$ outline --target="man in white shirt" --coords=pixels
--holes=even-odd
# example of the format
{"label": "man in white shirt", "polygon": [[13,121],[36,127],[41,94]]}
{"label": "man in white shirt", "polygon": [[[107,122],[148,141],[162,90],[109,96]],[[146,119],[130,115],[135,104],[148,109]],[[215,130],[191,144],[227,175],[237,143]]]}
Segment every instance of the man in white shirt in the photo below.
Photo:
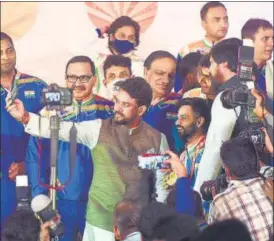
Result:
{"label": "man in white shirt", "polygon": [[230,40],[226,40],[213,47],[210,56],[210,72],[216,85],[217,95],[213,103],[211,113],[211,123],[207,135],[205,149],[201,161],[194,188],[196,191],[200,192],[200,187],[204,181],[215,179],[219,172],[221,167],[220,152],[220,148],[223,142],[229,140],[232,134],[235,135],[239,134],[243,127],[242,123],[236,122],[241,112],[241,108],[239,105],[234,109],[230,109],[224,108],[221,98],[222,94],[225,89],[239,86],[240,82],[237,76],[237,64],[238,48],[241,43],[241,40],[237,46],[236,40],[234,45]]}

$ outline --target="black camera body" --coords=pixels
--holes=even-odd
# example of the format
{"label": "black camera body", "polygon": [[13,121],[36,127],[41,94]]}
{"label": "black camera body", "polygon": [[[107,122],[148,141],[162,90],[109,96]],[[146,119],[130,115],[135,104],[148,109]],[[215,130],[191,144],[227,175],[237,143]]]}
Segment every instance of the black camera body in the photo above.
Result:
{"label": "black camera body", "polygon": [[240,87],[236,87],[228,89],[227,89],[223,92],[221,96],[221,100],[222,102],[224,107],[228,109],[233,109],[237,107],[238,106],[245,106],[249,107],[254,108],[256,104],[256,98],[252,95],[250,91],[246,85],[241,85]]}
{"label": "black camera body", "polygon": [[224,107],[228,109],[233,109],[238,106],[255,107],[256,102],[256,98],[252,95],[250,89],[252,88],[249,86],[254,86],[254,82],[252,77],[253,73],[253,68],[254,48],[252,47],[243,45],[239,47],[238,52],[237,76],[241,85],[233,88],[228,89],[224,91],[221,97],[222,102]]}
{"label": "black camera body", "polygon": [[49,228],[49,230],[51,237],[56,237],[61,238],[64,234],[64,226],[60,218],[57,214],[55,210],[53,210],[50,198],[45,195],[41,194],[34,197],[31,202],[31,208],[43,223],[48,222],[46,221],[51,221],[52,225]]}
{"label": "black camera body", "polygon": [[204,201],[209,201],[213,200],[213,188],[215,188],[216,194],[218,194],[222,192],[228,187],[228,183],[226,179],[226,175],[224,174],[223,174],[219,176],[214,180],[206,181],[202,184],[200,188],[200,192]]}
{"label": "black camera body", "polygon": [[56,84],[51,84],[47,87],[49,88],[44,88],[42,91],[42,104],[46,106],[47,106],[48,109],[59,109],[63,107],[68,106],[72,104],[73,95],[72,94],[72,89],[68,88],[64,88],[60,87]]}

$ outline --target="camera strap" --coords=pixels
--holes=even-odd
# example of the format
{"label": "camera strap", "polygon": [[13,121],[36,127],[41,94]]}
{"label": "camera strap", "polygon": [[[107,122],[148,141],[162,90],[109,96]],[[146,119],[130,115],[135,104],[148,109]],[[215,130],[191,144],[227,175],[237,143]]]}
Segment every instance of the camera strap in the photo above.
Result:
{"label": "camera strap", "polygon": [[[70,174],[68,180],[64,183],[59,183],[55,188],[52,186],[41,182],[41,172],[40,174],[41,168],[41,163],[42,143],[42,138],[39,138],[38,141],[38,181],[40,185],[48,189],[51,189],[62,190],[68,185],[71,180],[73,174],[73,170],[75,166],[76,153],[77,147],[77,139],[76,141],[77,134],[77,130],[75,126],[75,124],[74,122],[70,130]],[[41,118],[39,118],[39,127],[40,129],[41,122]]]}
{"label": "camera strap", "polygon": [[76,138],[77,136],[77,130],[74,123],[73,124],[73,125],[70,130],[70,177],[72,177],[74,168],[75,166],[76,152],[77,146],[76,148],[77,144]]}

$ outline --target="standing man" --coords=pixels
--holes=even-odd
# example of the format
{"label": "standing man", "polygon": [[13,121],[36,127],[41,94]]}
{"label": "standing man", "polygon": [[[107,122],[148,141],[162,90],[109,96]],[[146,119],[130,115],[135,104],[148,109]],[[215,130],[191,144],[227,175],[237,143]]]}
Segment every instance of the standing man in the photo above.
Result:
{"label": "standing man", "polygon": [[149,84],[152,90],[152,100],[151,104],[148,109],[148,111],[144,115],[142,119],[154,128],[166,135],[170,148],[174,150],[175,148],[175,141],[173,136],[172,129],[174,125],[177,113],[177,102],[181,99],[181,95],[174,93],[170,93],[174,86],[174,82],[176,67],[176,60],[173,55],[166,51],[159,50],[151,53],[147,58],[144,63],[144,76],[146,80]]}
{"label": "standing man", "polygon": [[[138,169],[138,156],[147,153],[159,154],[168,149],[168,145],[165,136],[142,121],[141,118],[146,111],[152,100],[152,90],[146,81],[140,77],[136,77],[116,84],[119,89],[114,96],[114,117],[106,120],[99,119],[75,124],[78,132],[77,141],[87,146],[91,149],[94,162],[94,173],[93,182],[89,198],[89,203],[87,213],[87,222],[84,240],[113,240],[113,213],[116,203],[123,199],[129,199],[140,202],[144,207],[152,200],[153,184],[152,171]],[[26,125],[25,130],[34,135],[41,136],[49,138],[49,119],[45,118],[40,118],[36,115],[26,112],[22,103],[16,99],[13,105],[9,100],[7,103],[7,108],[14,117]],[[60,139],[68,141],[69,137],[69,131],[72,126],[72,122],[62,122],[60,126]],[[156,172],[156,187],[159,180]],[[156,194],[162,191],[156,188]],[[161,196],[163,202],[166,198]],[[41,124],[39,129],[40,120]]]}
{"label": "standing man", "polygon": [[[182,48],[179,52],[177,62],[179,63],[184,56],[189,53],[199,51],[203,54],[208,54],[211,49],[213,45],[219,42],[224,39],[228,31],[229,25],[228,19],[227,10],[224,4],[220,2],[213,1],[205,4],[200,11],[201,23],[206,33],[204,39],[191,43]],[[180,83],[179,77],[176,76],[175,91],[177,92],[183,88],[184,83]]]}
{"label": "standing man", "polygon": [[103,83],[104,87],[100,88],[100,93],[99,91],[98,95],[110,100],[113,98],[114,86],[118,81],[121,81],[129,78],[132,76],[131,63],[131,59],[127,57],[125,57],[121,55],[109,55],[106,59],[103,66],[104,74],[104,78]]}
{"label": "standing man", "polygon": [[273,114],[273,73],[267,78],[268,72],[271,68],[273,70],[273,61],[271,60],[273,52],[273,25],[269,21],[262,19],[249,19],[244,25],[241,31],[242,39],[250,39],[253,41],[254,49],[254,61],[257,65],[259,70],[258,83],[259,90],[264,93],[267,98],[266,103],[266,107],[269,112]]}
{"label": "standing man", "polygon": [[[83,235],[85,224],[85,218],[88,199],[88,194],[93,176],[93,161],[89,148],[81,144],[77,144],[77,150],[74,162],[75,164],[72,171],[70,167],[70,142],[59,141],[58,159],[57,162],[58,181],[60,185],[67,183],[63,189],[57,192],[58,202],[57,200],[58,211],[65,226],[65,234],[61,241],[65,241],[76,240],[78,231]],[[113,115],[113,103],[100,97],[92,94],[92,89],[96,81],[95,68],[94,64],[90,58],[86,56],[75,56],[67,62],[65,77],[68,89],[73,87],[73,102],[72,106],[67,107],[60,113],[61,120],[66,121],[79,122],[97,119],[105,119]],[[40,140],[36,137],[31,137],[26,158],[26,165],[32,188],[32,195],[35,196],[39,194],[48,194],[48,189],[42,186],[40,182],[46,183],[49,178],[49,174],[48,170],[50,166],[50,143],[49,139]],[[49,117],[49,113],[43,110],[41,115]],[[42,153],[39,155],[39,145],[42,145]]]}
{"label": "standing man", "polygon": [[21,73],[15,68],[16,64],[16,53],[13,42],[10,36],[3,32],[1,32],[1,225],[5,220],[5,219],[15,211],[16,204],[15,180],[17,175],[21,175],[25,173],[25,157],[27,145],[29,137],[24,131],[23,125],[12,118],[5,108],[5,99],[10,92],[24,103],[26,110],[36,113],[40,111],[42,107],[40,99],[42,90],[47,86],[45,82],[36,77]]}

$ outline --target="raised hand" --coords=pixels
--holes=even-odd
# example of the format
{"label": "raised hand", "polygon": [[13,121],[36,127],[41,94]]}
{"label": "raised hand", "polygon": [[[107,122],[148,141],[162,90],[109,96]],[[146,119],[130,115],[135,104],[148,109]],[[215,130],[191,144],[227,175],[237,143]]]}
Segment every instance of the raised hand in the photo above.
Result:
{"label": "raised hand", "polygon": [[185,167],[181,162],[176,154],[171,151],[167,151],[163,154],[167,154],[171,157],[163,163],[170,164],[172,171],[176,174],[178,178],[182,177],[186,177],[188,176],[187,171]]}
{"label": "raised hand", "polygon": [[22,101],[18,99],[15,99],[12,103],[12,100],[10,99],[6,100],[6,108],[7,110],[13,118],[14,117],[17,121],[21,121],[23,119],[25,111],[25,109]]}

